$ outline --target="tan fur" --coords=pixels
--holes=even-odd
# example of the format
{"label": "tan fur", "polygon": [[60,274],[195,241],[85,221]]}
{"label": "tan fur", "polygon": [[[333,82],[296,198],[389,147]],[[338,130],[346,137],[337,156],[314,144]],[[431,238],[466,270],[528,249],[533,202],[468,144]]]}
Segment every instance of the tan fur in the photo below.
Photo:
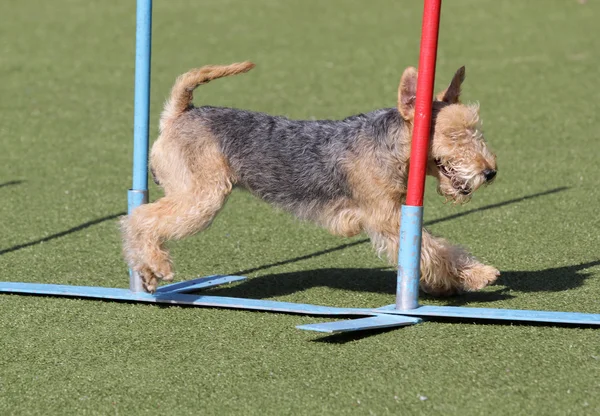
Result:
{"label": "tan fur", "polygon": [[[237,180],[213,136],[203,123],[185,116],[191,105],[194,88],[213,79],[249,71],[254,65],[248,62],[225,66],[207,66],[188,72],[177,79],[161,118],[161,133],[151,151],[151,165],[156,178],[164,189],[165,196],[155,202],[136,208],[131,215],[121,219],[125,257],[131,268],[142,276],[146,290],[154,292],[160,280],[173,280],[173,269],[165,242],[194,234],[208,227],[225,202]],[[386,253],[391,263],[396,264],[399,240],[400,208],[405,199],[417,80],[417,70],[411,67],[404,70],[398,90],[398,110],[406,122],[400,131],[391,132],[391,136],[400,138],[385,155],[377,152],[369,138],[359,137],[355,143],[360,152],[346,157],[343,162],[352,196],[334,200],[323,208],[317,209],[308,203],[296,212],[299,217],[316,222],[336,235],[352,236],[365,231],[379,254]],[[459,97],[464,74],[464,67],[456,72],[448,88],[438,94],[433,106],[436,116],[427,173],[438,180],[438,191],[447,198],[461,203],[469,200],[473,191],[485,183],[484,169],[497,169],[495,156],[486,147],[481,131],[478,107],[460,104]],[[464,249],[432,235],[423,230],[421,269],[421,287],[425,292],[441,295],[480,289],[495,281],[500,272],[491,266],[483,265]],[[453,168],[454,175],[450,179],[442,173],[437,165],[439,161]],[[460,189],[469,189],[469,194],[461,194]]]}
{"label": "tan fur", "polygon": [[412,121],[414,114],[414,107],[416,100],[416,91],[418,75],[416,68],[412,67],[407,67],[402,75],[398,90],[398,109],[403,118],[407,121]]}
{"label": "tan fur", "polygon": [[164,244],[168,240],[181,239],[201,231],[209,226],[226,201],[235,180],[224,157],[209,133],[196,127],[194,136],[182,141],[175,133],[181,135],[183,131],[190,131],[184,119],[176,129],[167,129],[157,140],[152,148],[151,161],[154,172],[165,192],[165,196],[153,203],[139,206],[129,216],[121,218],[121,225],[126,242],[124,249],[125,257],[132,268],[143,276],[144,288],[150,292],[154,292],[160,280],[169,281],[173,279],[173,271],[168,251]]}
{"label": "tan fur", "polygon": [[244,73],[252,69],[255,65],[251,62],[247,62],[236,63],[224,66],[210,65],[192,70],[178,77],[171,91],[170,97],[165,104],[163,113],[161,117],[160,128],[164,129],[166,125],[169,121],[173,120],[191,106],[193,98],[193,92],[198,86],[219,78],[237,74]]}
{"label": "tan fur", "polygon": [[367,146],[363,146],[363,152],[348,161],[349,181],[352,185],[354,199],[361,212],[363,230],[369,235],[378,254],[386,253],[391,262],[397,255],[397,246],[399,223],[399,215],[401,203],[405,198],[406,190],[407,169],[396,169],[392,167],[401,166],[407,167],[408,151],[404,146],[397,154],[389,153],[389,161],[378,160],[375,154]]}
{"label": "tan fur", "polygon": [[[479,117],[479,107],[475,105],[468,106],[460,104],[452,104],[443,107],[439,112],[436,122],[435,131],[431,146],[431,152],[448,165],[455,166],[459,177],[471,188],[476,189],[484,184],[484,178],[477,173],[487,169],[497,170],[496,156],[489,151],[483,139]],[[434,162],[430,160],[427,172],[438,179],[438,192],[457,203],[463,203],[470,201],[471,195],[461,195],[453,185],[450,179],[440,174]]]}
{"label": "tan fur", "polygon": [[359,234],[362,230],[362,218],[360,210],[353,201],[346,199],[341,199],[322,210],[322,211],[317,222],[331,233],[335,235],[346,237],[351,237]]}

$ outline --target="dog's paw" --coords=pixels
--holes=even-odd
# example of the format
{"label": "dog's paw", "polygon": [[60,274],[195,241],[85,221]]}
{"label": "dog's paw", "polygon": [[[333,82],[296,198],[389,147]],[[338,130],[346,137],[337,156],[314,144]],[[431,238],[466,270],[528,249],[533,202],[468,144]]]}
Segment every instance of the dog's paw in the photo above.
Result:
{"label": "dog's paw", "polygon": [[479,290],[495,282],[500,275],[500,272],[494,267],[478,263],[476,263],[460,271],[460,280],[462,284],[462,291],[474,291]]}
{"label": "dog's paw", "polygon": [[169,282],[173,280],[174,276],[170,263],[166,263],[158,267],[152,267],[148,265],[143,266],[135,270],[141,278],[144,290],[150,293],[154,293],[156,290],[160,281],[167,281]]}

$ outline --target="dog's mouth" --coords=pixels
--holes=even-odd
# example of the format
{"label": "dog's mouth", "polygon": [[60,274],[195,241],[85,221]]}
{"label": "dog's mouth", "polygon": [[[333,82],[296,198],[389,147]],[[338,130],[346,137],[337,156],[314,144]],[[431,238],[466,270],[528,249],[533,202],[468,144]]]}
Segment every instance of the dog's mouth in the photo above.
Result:
{"label": "dog's mouth", "polygon": [[467,181],[461,181],[453,168],[444,164],[439,158],[435,158],[435,162],[440,173],[450,181],[450,183],[455,190],[462,195],[466,196],[472,194],[472,188]]}

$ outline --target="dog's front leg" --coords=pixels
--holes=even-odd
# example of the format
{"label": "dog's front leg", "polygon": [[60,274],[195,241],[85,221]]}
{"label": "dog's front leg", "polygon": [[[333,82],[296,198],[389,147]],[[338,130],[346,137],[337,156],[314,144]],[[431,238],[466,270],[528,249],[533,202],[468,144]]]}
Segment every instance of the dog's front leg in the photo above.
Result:
{"label": "dog's front leg", "polygon": [[496,268],[481,263],[474,257],[460,246],[453,245],[444,239],[432,235],[423,228],[423,233],[421,257],[421,274],[420,287],[424,292],[434,295],[448,295],[481,289],[494,282],[500,274]]}

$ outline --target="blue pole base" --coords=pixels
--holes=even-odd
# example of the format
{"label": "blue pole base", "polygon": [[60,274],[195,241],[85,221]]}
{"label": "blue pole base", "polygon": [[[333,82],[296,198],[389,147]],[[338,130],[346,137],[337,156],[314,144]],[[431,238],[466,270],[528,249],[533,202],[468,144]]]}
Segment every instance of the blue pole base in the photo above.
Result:
{"label": "blue pole base", "polygon": [[301,325],[295,327],[299,329],[327,333],[332,334],[359,331],[398,327],[416,324],[422,321],[420,318],[398,315],[388,315],[383,314],[375,316],[341,321]]}
{"label": "blue pole base", "polygon": [[420,272],[421,242],[422,236],[423,206],[409,206],[403,205],[401,209],[400,232],[398,262],[397,287],[396,296],[396,309],[401,310],[408,310],[418,308],[418,303]]}
{"label": "blue pole base", "polygon": [[132,211],[140,205],[148,203],[149,198],[149,194],[147,189],[140,189],[142,190],[134,189],[129,189],[127,194],[128,206],[128,214],[131,214]]}
{"label": "blue pole base", "polygon": [[159,287],[155,292],[159,294],[170,293],[186,293],[230,283],[241,281],[247,279],[245,276],[215,275],[206,277],[198,278],[186,281],[168,284]]}
{"label": "blue pole base", "polygon": [[371,309],[361,308],[343,308],[254,299],[212,296],[184,293],[202,288],[213,287],[217,285],[241,280],[245,278],[240,276],[222,276],[218,275],[162,286],[153,294],[142,292],[134,292],[127,289],[103,287],[62,285],[13,282],[0,282],[0,293],[26,294],[33,295],[59,296],[107,300],[194,306],[239,309],[323,316],[373,316],[382,314]]}
{"label": "blue pole base", "polygon": [[430,319],[436,317],[447,318],[470,319],[477,321],[499,321],[522,322],[532,322],[554,324],[589,325],[600,326],[600,314],[552,311],[524,310],[485,308],[423,305],[415,309],[398,311],[393,304],[385,307],[377,309],[380,313],[399,314],[406,316],[412,316]]}
{"label": "blue pole base", "polygon": [[397,327],[415,324],[438,317],[468,319],[475,321],[494,321],[527,322],[566,325],[600,326],[600,314],[568,312],[439,306],[424,305],[410,310],[396,310],[396,304],[374,309],[366,308],[346,308],[265,300],[189,294],[194,291],[246,279],[241,276],[215,275],[162,286],[153,294],[117,288],[12,282],[0,282],[0,293],[71,297],[118,301],[152,303],[175,305],[224,308],[298,314],[317,316],[359,317],[361,318],[334,322],[299,325],[299,329],[330,333],[336,333]]}
{"label": "blue pole base", "polygon": [[[134,129],[133,168],[132,189],[128,193],[128,213],[132,212],[135,208],[148,201],[148,168],[150,92],[151,56],[152,12],[152,0],[136,0],[136,37],[134,103]],[[130,269],[130,290],[136,292],[143,292],[142,278]]]}
{"label": "blue pole base", "polygon": [[[128,206],[128,214],[131,214],[133,210],[143,204],[148,204],[149,194],[147,189],[129,189],[127,194]],[[144,292],[142,280],[140,276],[137,273],[130,269],[129,272],[129,287],[131,291],[136,292]]]}

